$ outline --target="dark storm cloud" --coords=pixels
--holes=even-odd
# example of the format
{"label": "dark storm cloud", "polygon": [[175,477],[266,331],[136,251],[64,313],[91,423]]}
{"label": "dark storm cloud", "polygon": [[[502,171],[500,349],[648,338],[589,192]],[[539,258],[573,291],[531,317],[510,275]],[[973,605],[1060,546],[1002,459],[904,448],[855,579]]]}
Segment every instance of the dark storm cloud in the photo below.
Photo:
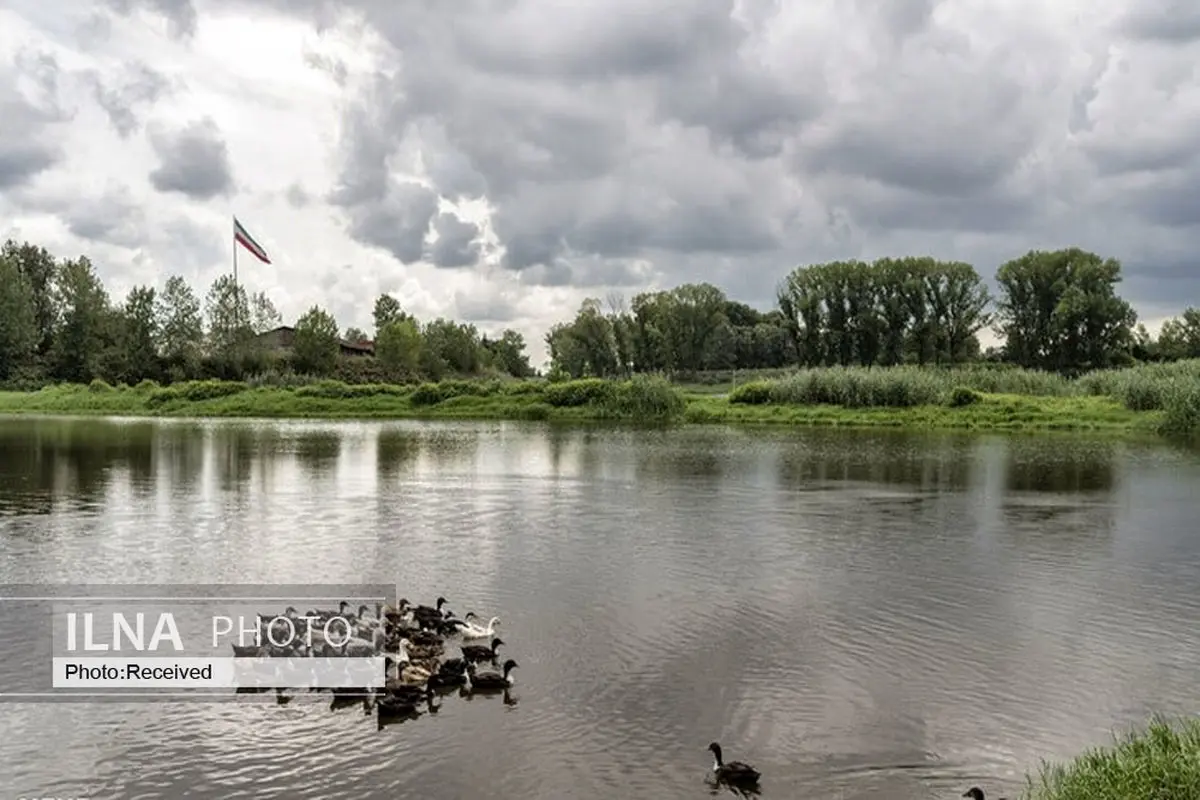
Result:
{"label": "dark storm cloud", "polygon": [[1129,194],[1129,206],[1150,223],[1168,228],[1182,228],[1200,231],[1200,180],[1200,168],[1188,170],[1178,170],[1154,185]]}
{"label": "dark storm cloud", "polygon": [[382,197],[371,196],[366,202],[348,203],[345,198],[355,196],[353,192],[346,195],[334,195],[333,202],[345,205],[349,222],[348,231],[353,238],[364,244],[386,250],[402,263],[411,264],[420,261],[425,253],[425,242],[438,209],[438,196],[430,189],[416,182],[388,180],[384,184]]}
{"label": "dark storm cloud", "polygon": [[59,97],[60,67],[53,55],[36,51],[20,50],[9,64],[0,63],[0,133],[0,191],[14,190],[27,186],[38,176],[60,163],[66,155],[52,132],[52,126],[70,119],[71,115],[62,105]]}
{"label": "dark storm cloud", "polygon": [[1183,305],[1198,306],[1196,288],[1200,283],[1200,270],[1191,254],[1169,253],[1157,254],[1150,253],[1123,261],[1122,266],[1127,277],[1119,288],[1123,295],[1136,298],[1155,307],[1169,309],[1171,313],[1177,313]]}
{"label": "dark storm cloud", "polygon": [[[380,11],[371,18],[403,53],[404,68],[390,78],[379,77],[347,115],[343,141],[344,165],[336,198],[347,207],[379,201],[379,186],[389,155],[416,136],[429,178],[446,198],[484,194],[495,207],[493,227],[506,249],[505,266],[517,270],[548,264],[571,252],[622,259],[649,248],[684,253],[770,248],[778,243],[768,206],[777,199],[778,167],[759,170],[751,163],[779,151],[789,132],[815,113],[814,91],[760,70],[738,52],[751,33],[732,17],[729,0],[706,0],[664,13],[652,4],[583,4],[560,16],[528,4],[407,7],[404,24]],[[733,167],[722,167],[717,150],[730,150]]]}
{"label": "dark storm cloud", "polygon": [[922,231],[932,233],[949,229],[974,233],[1019,233],[1036,221],[1037,204],[1030,198],[1001,187],[976,195],[970,203],[963,203],[960,197],[928,193],[852,177],[841,177],[836,187],[829,190],[826,196],[852,218],[854,226],[867,231]]}
{"label": "dark storm cloud", "polygon": [[454,214],[445,212],[437,215],[433,223],[437,238],[430,248],[429,261],[436,266],[447,268],[457,268],[473,266],[478,262],[481,254],[480,229],[476,224],[463,220]]}
{"label": "dark storm cloud", "polygon": [[174,130],[154,129],[149,132],[149,140],[161,164],[148,175],[152,185],[161,192],[177,192],[197,200],[207,200],[230,193],[234,188],[227,146],[215,122],[208,117]]}
{"label": "dark storm cloud", "polygon": [[127,138],[141,126],[140,113],[151,106],[170,91],[171,85],[166,76],[143,63],[135,62],[126,65],[119,73],[106,79],[94,71],[88,75],[96,101],[106,113],[111,123],[122,138]]}
{"label": "dark storm cloud", "polygon": [[1019,55],[977,58],[959,37],[946,36],[942,48],[911,57],[911,67],[924,77],[920,82],[896,73],[890,65],[871,73],[861,89],[859,98],[839,113],[800,153],[800,164],[810,170],[857,176],[929,196],[971,198],[984,194],[1014,170],[1035,145],[1043,121],[1020,78]]}
{"label": "dark storm cloud", "polygon": [[36,127],[40,120],[26,109],[15,103],[0,102],[0,113],[6,120],[4,133],[0,133],[0,190],[9,190],[23,187],[36,176],[62,161],[63,154],[61,148],[45,143],[23,140],[22,133]]}

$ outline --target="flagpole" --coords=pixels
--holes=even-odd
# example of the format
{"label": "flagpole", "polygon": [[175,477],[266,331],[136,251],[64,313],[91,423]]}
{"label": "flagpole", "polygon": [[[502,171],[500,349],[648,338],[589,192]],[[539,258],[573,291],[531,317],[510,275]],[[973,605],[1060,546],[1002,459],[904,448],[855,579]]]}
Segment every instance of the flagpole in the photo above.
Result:
{"label": "flagpole", "polygon": [[239,328],[240,324],[240,308],[238,286],[238,246],[236,228],[236,217],[233,217],[233,234],[232,238],[233,254],[233,274],[234,290],[235,328]]}
{"label": "flagpole", "polygon": [[236,218],[234,218],[234,222],[232,242],[233,248],[233,277],[235,289],[237,285],[238,275],[238,263],[237,252],[238,246],[236,232]]}

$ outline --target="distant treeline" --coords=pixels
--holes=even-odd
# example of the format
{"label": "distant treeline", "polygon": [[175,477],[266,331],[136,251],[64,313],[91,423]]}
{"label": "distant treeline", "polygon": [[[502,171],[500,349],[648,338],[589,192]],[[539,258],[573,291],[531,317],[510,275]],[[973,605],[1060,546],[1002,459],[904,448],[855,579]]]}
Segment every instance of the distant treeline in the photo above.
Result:
{"label": "distant treeline", "polygon": [[[712,284],[692,284],[635,295],[628,304],[619,296],[585,301],[573,319],[554,326],[547,336],[552,377],[608,377],[660,371],[678,376],[716,371],[777,369],[795,366],[949,364],[988,360],[1068,374],[1135,363],[1200,357],[1200,309],[1190,308],[1166,323],[1156,341],[1137,322],[1133,308],[1116,293],[1121,264],[1075,248],[1052,252],[1031,252],[1000,267],[996,277],[1000,295],[994,299],[972,265],[924,258],[840,262],[798,267],[780,283],[777,307],[764,312],[732,300]],[[217,278],[202,298],[181,276],[171,276],[160,289],[139,285],[118,302],[109,296],[88,257],[61,260],[37,245],[7,241],[0,250],[0,383],[31,388],[53,382],[87,383],[97,377],[110,383],[169,382],[207,378],[238,380],[272,374],[307,374],[357,383],[407,382],[452,377],[533,375],[523,336],[510,329],[490,338],[471,325],[446,319],[416,320],[387,293],[374,300],[372,334],[353,328],[342,331],[330,312],[315,305],[294,321],[295,337],[290,353],[267,348],[258,337],[283,323],[267,293],[249,294],[228,275]],[[980,352],[978,333],[992,327],[1005,344],[996,351]],[[343,356],[344,344],[374,340],[374,356]]]}

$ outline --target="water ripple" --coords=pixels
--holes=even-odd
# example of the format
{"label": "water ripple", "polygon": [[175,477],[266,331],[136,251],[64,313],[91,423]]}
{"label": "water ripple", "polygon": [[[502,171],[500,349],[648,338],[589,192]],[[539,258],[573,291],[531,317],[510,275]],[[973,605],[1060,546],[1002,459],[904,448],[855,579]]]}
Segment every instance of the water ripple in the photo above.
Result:
{"label": "water ripple", "polygon": [[[504,651],[521,664],[510,696],[446,696],[436,714],[381,727],[358,706],[333,710],[325,693],[303,693],[282,707],[269,695],[244,695],[227,704],[0,705],[6,729],[22,732],[0,742],[7,782],[24,794],[155,799],[473,797],[520,798],[704,796],[709,740],[762,769],[766,797],[860,798],[956,796],[973,783],[1011,792],[1037,758],[1069,755],[1150,712],[1195,706],[1192,666],[1200,652],[1200,635],[1190,623],[1200,611],[1200,544],[1194,535],[1200,462],[1099,444],[1076,449],[1073,457],[1023,441],[835,432],[564,431],[530,426],[453,424],[153,423],[104,446],[103,422],[88,429],[1,425],[0,542],[0,581],[394,581],[409,599],[425,602],[444,593],[457,613],[499,614]],[[85,434],[93,444],[64,449],[48,443]]]}

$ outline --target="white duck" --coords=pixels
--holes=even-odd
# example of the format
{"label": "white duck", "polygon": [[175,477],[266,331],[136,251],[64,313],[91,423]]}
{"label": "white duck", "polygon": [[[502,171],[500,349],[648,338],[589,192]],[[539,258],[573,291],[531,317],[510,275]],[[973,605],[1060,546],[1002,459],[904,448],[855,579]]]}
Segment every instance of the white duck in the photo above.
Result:
{"label": "white duck", "polygon": [[492,617],[489,622],[486,628],[481,627],[471,620],[479,619],[472,611],[464,617],[463,623],[460,627],[462,638],[467,640],[476,639],[484,639],[493,637],[496,631],[496,627],[500,622],[500,617]]}

